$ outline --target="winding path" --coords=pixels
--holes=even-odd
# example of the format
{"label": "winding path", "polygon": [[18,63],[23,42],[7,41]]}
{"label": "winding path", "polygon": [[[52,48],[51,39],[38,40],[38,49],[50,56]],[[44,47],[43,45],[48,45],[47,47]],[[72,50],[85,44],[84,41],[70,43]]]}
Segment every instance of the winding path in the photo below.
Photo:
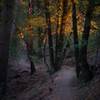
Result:
{"label": "winding path", "polygon": [[76,100],[76,96],[78,95],[77,88],[77,81],[75,73],[75,69],[73,68],[70,68],[66,69],[62,69],[60,72],[59,71],[57,76],[54,80],[55,86],[53,93],[52,91],[52,95],[47,99],[50,100]]}

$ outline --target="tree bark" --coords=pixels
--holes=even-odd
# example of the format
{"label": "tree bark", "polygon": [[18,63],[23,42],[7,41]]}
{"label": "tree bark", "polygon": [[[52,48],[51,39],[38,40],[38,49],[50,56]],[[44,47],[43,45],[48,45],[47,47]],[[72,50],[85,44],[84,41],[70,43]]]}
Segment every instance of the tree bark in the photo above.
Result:
{"label": "tree bark", "polygon": [[76,15],[77,17],[76,12],[76,5],[75,0],[72,0],[72,16],[73,28],[73,32],[74,46],[74,51],[75,57],[76,67],[76,71],[77,77],[79,77],[80,69],[79,62],[80,64],[79,59],[79,44],[78,37],[77,26],[77,22]]}
{"label": "tree bark", "polygon": [[82,44],[80,52],[81,54],[80,53],[81,61],[81,65],[82,63],[81,67],[83,71],[83,74],[87,73],[86,74],[84,77],[84,79],[87,79],[88,80],[92,78],[92,73],[89,68],[89,65],[87,59],[87,53],[88,41],[90,33],[89,35],[90,31],[91,25],[91,21],[94,8],[94,5],[92,0],[89,0],[89,2],[86,14],[85,18],[84,29],[82,37]]}
{"label": "tree bark", "polygon": [[2,11],[0,13],[1,13],[0,15],[2,16],[0,16],[2,20],[1,19],[0,28],[0,99],[2,99],[2,98],[6,93],[7,78],[7,72],[8,64],[9,50],[10,33],[11,33],[13,18],[13,14],[14,2],[16,1],[12,0],[14,1],[10,0],[4,0],[3,5]]}
{"label": "tree bark", "polygon": [[59,69],[61,67],[58,68],[58,60],[59,56],[58,52],[59,46],[59,40],[60,26],[60,13],[58,12],[61,12],[60,9],[61,11],[60,6],[60,0],[58,0],[57,3],[57,9],[56,22],[56,31],[55,44],[55,66]]}
{"label": "tree bark", "polygon": [[[58,35],[58,39],[57,43],[58,41],[57,46],[57,55],[55,63],[57,70],[59,70],[61,66],[63,61],[62,62],[63,58],[62,60],[63,56],[62,58],[63,54],[63,50],[64,40],[65,26],[66,22],[66,18],[68,7],[68,0],[63,0],[62,2],[63,6],[62,10],[63,10],[61,18],[61,22],[59,36]],[[59,2],[60,2],[60,1],[59,0]]]}
{"label": "tree bark", "polygon": [[51,26],[50,15],[48,7],[49,7],[49,1],[48,0],[44,0],[45,7],[45,11],[46,21],[47,27],[48,33],[47,31],[48,35],[48,42],[49,48],[50,60],[51,72],[57,71],[56,70],[56,68],[54,64],[54,56],[53,43],[52,34],[51,30]]}

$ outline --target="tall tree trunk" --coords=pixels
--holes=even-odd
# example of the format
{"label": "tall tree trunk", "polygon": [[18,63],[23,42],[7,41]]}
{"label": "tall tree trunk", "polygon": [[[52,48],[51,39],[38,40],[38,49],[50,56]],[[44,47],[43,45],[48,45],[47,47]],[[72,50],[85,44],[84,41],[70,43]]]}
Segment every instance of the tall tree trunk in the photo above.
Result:
{"label": "tall tree trunk", "polygon": [[48,7],[49,7],[49,1],[48,0],[44,0],[45,7],[45,11],[46,21],[48,33],[48,41],[49,49],[50,59],[51,71],[56,71],[56,67],[54,65],[54,56],[53,43],[52,34],[51,30],[51,26],[50,15]]}
{"label": "tall tree trunk", "polygon": [[78,78],[79,76],[80,69],[79,62],[79,44],[78,37],[77,26],[77,22],[76,15],[77,17],[76,12],[76,5],[75,0],[72,0],[72,17],[73,27],[73,31],[74,45],[74,52],[75,56],[76,68],[76,73]]}
{"label": "tall tree trunk", "polygon": [[86,14],[85,18],[84,29],[82,37],[82,41],[81,52],[80,50],[81,55],[79,56],[81,56],[81,60],[82,66],[81,67],[83,71],[83,74],[87,73],[86,74],[85,76],[84,74],[84,79],[89,80],[91,77],[92,79],[92,74],[90,70],[89,69],[89,65],[87,59],[87,50],[89,35],[91,26],[92,12],[93,14],[94,5],[92,0],[89,0],[89,2]]}
{"label": "tall tree trunk", "polygon": [[57,22],[56,31],[55,44],[55,65],[57,62],[58,57],[58,53],[59,43],[58,45],[59,37],[59,16],[57,14]]}
{"label": "tall tree trunk", "polygon": [[68,0],[64,0],[62,1],[63,9],[62,7],[63,12],[62,13],[61,20],[60,31],[59,36],[58,45],[59,45],[57,49],[58,49],[57,52],[58,50],[57,58],[55,64],[56,62],[57,69],[60,69],[62,62],[63,58],[62,60],[63,52],[64,38],[65,29],[66,19],[67,12],[68,8]]}
{"label": "tall tree trunk", "polygon": [[56,22],[56,31],[55,44],[55,67],[56,65],[57,69],[59,69],[58,66],[58,60],[59,56],[58,52],[59,46],[59,40],[60,26],[60,11],[61,13],[60,4],[60,0],[57,0],[57,9]]}
{"label": "tall tree trunk", "polygon": [[[33,54],[33,38],[32,27],[33,26],[29,25],[29,40],[27,41],[24,40],[26,44],[27,52],[28,57],[30,62],[30,67],[31,75],[35,74],[33,73],[36,72],[36,70],[34,62],[32,58]],[[33,15],[32,14],[33,8],[34,10],[34,6],[33,3],[34,5],[34,0],[29,0],[29,16]]]}
{"label": "tall tree trunk", "polygon": [[0,16],[2,20],[1,19],[0,26],[0,98],[1,100],[4,94],[5,96],[6,91],[7,79],[7,73],[8,63],[9,49],[10,34],[11,33],[13,18],[13,14],[14,2],[16,1],[12,0],[14,1],[10,0],[4,0],[3,4],[3,8],[1,12],[0,11],[1,15],[0,13],[1,16]]}

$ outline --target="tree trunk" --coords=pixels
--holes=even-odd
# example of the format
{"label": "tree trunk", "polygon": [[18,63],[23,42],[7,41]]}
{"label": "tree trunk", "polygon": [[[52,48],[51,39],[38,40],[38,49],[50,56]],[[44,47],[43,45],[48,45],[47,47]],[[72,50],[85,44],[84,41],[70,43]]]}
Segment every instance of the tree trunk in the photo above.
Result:
{"label": "tree trunk", "polygon": [[[55,63],[58,70],[59,70],[61,66],[63,61],[62,62],[63,58],[62,60],[63,56],[62,58],[63,54],[63,50],[64,40],[65,26],[66,22],[66,18],[68,7],[68,0],[64,0],[62,1],[63,7],[62,9],[63,11],[61,18],[60,32],[59,35],[57,48],[58,50],[57,51],[57,55],[56,62]],[[59,46],[58,47],[58,45],[59,45]]]}
{"label": "tree trunk", "polygon": [[58,70],[60,67],[58,69],[58,60],[59,56],[58,52],[59,46],[59,40],[60,26],[60,13],[58,12],[61,12],[60,9],[61,11],[60,6],[60,0],[58,0],[57,3],[57,9],[56,22],[56,31],[55,44],[55,65],[57,68]]}
{"label": "tree trunk", "polygon": [[51,30],[51,26],[50,15],[48,7],[49,7],[49,1],[48,0],[44,0],[45,6],[45,11],[46,21],[47,27],[48,33],[47,31],[48,35],[48,42],[49,48],[50,60],[51,72],[56,71],[56,67],[54,65],[54,56],[53,43],[52,34]]}
{"label": "tree trunk", "polygon": [[0,98],[1,100],[4,95],[5,95],[6,91],[7,79],[7,75],[8,61],[9,51],[9,47],[10,35],[12,27],[13,17],[14,2],[16,1],[12,0],[14,1],[10,0],[4,0],[3,5],[2,11],[0,13],[1,13],[0,15],[2,16],[0,16],[2,20],[1,19],[0,26]]}
{"label": "tree trunk", "polygon": [[38,27],[37,32],[38,30],[38,56],[41,58],[43,56],[42,51],[42,35],[43,31],[42,27]]}
{"label": "tree trunk", "polygon": [[[30,62],[30,68],[31,66],[30,71],[31,75],[35,74],[33,73],[36,72],[35,64],[34,63],[32,58],[33,54],[33,40],[32,27],[33,26],[29,25],[29,40],[28,41],[24,40],[26,44],[27,52],[28,57]],[[29,0],[29,14],[28,12],[29,16],[31,16],[34,9],[34,5],[32,4],[34,4],[34,0]]]}
{"label": "tree trunk", "polygon": [[80,71],[79,60],[79,43],[78,38],[77,25],[76,12],[76,5],[74,0],[72,0],[72,17],[73,27],[73,31],[74,45],[74,52],[75,56],[76,68],[76,72],[78,78],[79,76]]}
{"label": "tree trunk", "polygon": [[92,0],[89,0],[89,2],[86,14],[85,18],[84,29],[82,37],[82,41],[81,52],[80,50],[81,56],[80,54],[81,58],[81,61],[82,65],[81,66],[83,73],[83,74],[87,74],[85,75],[84,76],[85,81],[86,80],[88,80],[92,78],[92,73],[89,69],[89,65],[87,59],[87,51],[88,43],[89,35],[91,26],[92,12],[93,14],[94,5]]}

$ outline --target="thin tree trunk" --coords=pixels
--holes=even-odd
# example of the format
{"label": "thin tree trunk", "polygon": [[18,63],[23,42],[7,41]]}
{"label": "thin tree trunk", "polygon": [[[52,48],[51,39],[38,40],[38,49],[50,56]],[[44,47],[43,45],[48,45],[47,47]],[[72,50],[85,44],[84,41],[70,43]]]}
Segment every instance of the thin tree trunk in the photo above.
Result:
{"label": "thin tree trunk", "polygon": [[42,57],[43,53],[42,55],[42,40],[41,36],[43,35],[41,35],[43,31],[42,27],[38,27],[37,32],[38,30],[38,53],[39,57]]}
{"label": "thin tree trunk", "polygon": [[49,72],[50,68],[50,67],[47,62],[46,55],[46,49],[47,37],[47,32],[46,28],[44,32],[45,34],[43,40],[43,50],[44,62],[46,64],[48,72]]}
{"label": "thin tree trunk", "polygon": [[51,30],[51,26],[50,15],[48,7],[49,7],[49,1],[48,0],[44,0],[45,6],[45,11],[46,21],[48,33],[48,40],[49,48],[50,60],[51,72],[54,71],[56,71],[56,67],[54,65],[54,56],[53,43],[52,34]]}
{"label": "thin tree trunk", "polygon": [[[63,9],[62,10],[63,10],[62,16],[61,16],[61,25],[60,26],[59,40],[58,40],[58,44],[59,45],[58,48],[57,48],[58,50],[57,51],[58,51],[57,53],[59,53],[57,54],[57,58],[56,61],[58,61],[56,62],[57,69],[60,69],[61,66],[63,61],[62,61],[63,59],[62,59],[62,56],[63,56],[64,34],[65,33],[66,15],[67,15],[67,10],[68,10],[68,0],[63,0],[62,3],[63,4]],[[57,63],[57,62],[59,62]]]}
{"label": "thin tree trunk", "polygon": [[78,78],[79,76],[80,71],[79,60],[79,44],[78,37],[77,26],[77,22],[76,15],[77,17],[76,12],[76,7],[75,0],[72,0],[72,17],[73,27],[73,31],[74,45],[74,52],[75,56],[76,68],[76,73]]}
{"label": "thin tree trunk", "polygon": [[[33,54],[33,40],[32,27],[33,26],[29,25],[29,40],[27,41],[24,40],[26,44],[27,52],[28,57],[30,62],[30,69],[31,75],[35,74],[33,73],[36,72],[36,70],[34,62],[32,58]],[[34,5],[34,0],[29,0],[29,16],[33,15],[32,14],[32,12],[34,8],[33,3]]]}
{"label": "thin tree trunk", "polygon": [[60,0],[57,1],[58,5],[57,3],[57,9],[56,22],[56,32],[55,45],[55,66],[59,69],[57,65],[58,65],[58,60],[59,56],[58,52],[59,46],[59,40],[60,26],[60,13],[59,13],[61,9],[60,8]]}

